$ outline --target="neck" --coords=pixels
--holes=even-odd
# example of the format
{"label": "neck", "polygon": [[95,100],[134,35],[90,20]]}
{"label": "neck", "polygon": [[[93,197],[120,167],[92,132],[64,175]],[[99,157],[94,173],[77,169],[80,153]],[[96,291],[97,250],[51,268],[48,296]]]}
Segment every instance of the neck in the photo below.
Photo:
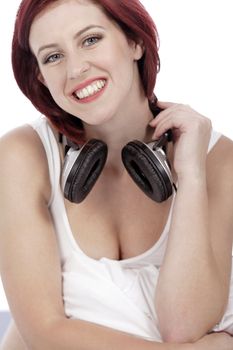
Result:
{"label": "neck", "polygon": [[127,105],[117,112],[117,114],[106,123],[99,125],[84,125],[86,136],[87,139],[94,138],[100,139],[106,143],[108,147],[108,157],[106,167],[112,168],[116,171],[122,172],[121,150],[125,145],[128,142],[135,139],[145,142],[150,142],[153,130],[148,124],[153,119],[153,115],[149,107],[148,100],[145,96],[135,101],[128,101]]}

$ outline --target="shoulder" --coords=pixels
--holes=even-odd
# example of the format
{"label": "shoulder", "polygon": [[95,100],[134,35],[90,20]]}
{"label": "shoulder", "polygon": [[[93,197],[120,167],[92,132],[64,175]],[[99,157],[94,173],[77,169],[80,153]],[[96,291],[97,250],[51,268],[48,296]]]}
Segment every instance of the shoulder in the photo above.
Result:
{"label": "shoulder", "polygon": [[228,181],[233,185],[232,175],[233,173],[233,141],[225,136],[223,134],[213,148],[210,151],[207,158],[207,178],[210,185],[214,181],[215,183],[220,181],[224,182]]}
{"label": "shoulder", "polygon": [[21,189],[26,195],[30,193],[39,194],[44,197],[47,202],[50,197],[50,186],[47,159],[43,145],[36,131],[30,125],[24,125],[7,133],[0,138],[0,157],[1,161],[0,176],[0,186],[6,188],[6,186],[10,197],[11,192],[15,192],[17,187]]}
{"label": "shoulder", "polygon": [[232,236],[233,220],[232,216],[233,208],[233,176],[232,178],[233,170],[233,141],[223,135],[209,153],[207,159],[207,187],[210,207],[213,208],[213,212],[215,217],[230,228],[231,234]]}

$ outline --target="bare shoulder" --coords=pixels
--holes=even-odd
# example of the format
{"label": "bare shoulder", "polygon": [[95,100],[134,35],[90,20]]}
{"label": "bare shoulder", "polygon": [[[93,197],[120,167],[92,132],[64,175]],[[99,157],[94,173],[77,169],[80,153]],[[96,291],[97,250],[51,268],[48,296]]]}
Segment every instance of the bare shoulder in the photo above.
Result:
{"label": "bare shoulder", "polygon": [[7,133],[0,138],[0,157],[1,161],[0,174],[0,187],[7,187],[9,195],[11,195],[11,188],[13,192],[18,185],[25,190],[30,189],[30,193],[41,191],[40,194],[48,201],[50,197],[50,186],[47,159],[43,145],[36,131],[30,125],[23,125]]}
{"label": "bare shoulder", "polygon": [[[233,161],[232,157],[233,151],[233,140],[223,135],[222,135],[211,151],[209,152],[210,157],[219,157],[219,160],[225,158],[226,155],[228,159],[229,156],[230,157],[229,160]],[[223,157],[223,153],[222,155],[223,152],[225,156]]]}
{"label": "bare shoulder", "polygon": [[[233,176],[232,178],[233,170],[233,141],[223,135],[208,155],[207,164],[207,180],[209,203],[212,232],[212,234],[216,251],[223,251],[220,255],[222,260],[222,256],[229,256],[228,266],[231,264],[231,250],[233,239],[233,219],[232,215],[233,211]],[[222,268],[226,271],[226,265]]]}
{"label": "bare shoulder", "polygon": [[232,176],[233,172],[233,141],[225,136],[221,136],[219,140],[210,152],[209,152],[207,160],[207,173],[208,185],[210,189],[216,188],[216,184],[222,184],[226,191],[230,191],[233,195],[233,180]]}

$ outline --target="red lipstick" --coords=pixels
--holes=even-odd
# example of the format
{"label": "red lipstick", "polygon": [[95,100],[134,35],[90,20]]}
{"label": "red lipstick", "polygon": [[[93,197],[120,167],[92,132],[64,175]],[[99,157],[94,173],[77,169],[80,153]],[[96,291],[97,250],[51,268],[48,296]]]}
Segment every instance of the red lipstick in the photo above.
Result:
{"label": "red lipstick", "polygon": [[[72,90],[71,95],[72,98],[75,99],[76,102],[81,103],[88,103],[93,101],[103,94],[105,90],[107,85],[107,81],[106,78],[100,77],[96,77],[98,78],[89,79],[80,84],[74,89]],[[86,97],[80,98],[77,96],[76,92],[81,90],[92,84],[94,82],[98,81],[100,80],[105,81],[105,85],[98,91],[95,92],[91,95]]]}

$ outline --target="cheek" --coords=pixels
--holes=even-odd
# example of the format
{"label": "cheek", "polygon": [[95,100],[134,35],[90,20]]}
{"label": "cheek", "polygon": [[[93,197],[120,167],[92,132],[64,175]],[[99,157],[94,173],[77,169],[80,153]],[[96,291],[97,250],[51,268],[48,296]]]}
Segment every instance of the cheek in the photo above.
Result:
{"label": "cheek", "polygon": [[124,70],[132,64],[132,53],[127,43],[123,42],[122,39],[120,40],[116,38],[115,40],[110,43],[107,41],[105,45],[102,48],[101,52],[98,52],[98,57],[95,57],[99,60],[98,61],[101,66],[110,68],[114,70]]}
{"label": "cheek", "polygon": [[55,78],[47,77],[46,84],[49,91],[53,99],[57,105],[61,108],[65,110],[67,109],[67,102],[64,96],[64,91],[62,83],[57,77]]}
{"label": "cheek", "polygon": [[106,55],[102,56],[101,61],[101,66],[106,70],[107,70],[110,75],[113,82],[119,89],[119,90],[124,89],[122,90],[127,89],[131,82],[133,74],[133,61],[131,60],[129,55],[125,48],[118,47],[114,47],[113,49],[106,51],[104,51],[108,53]]}
{"label": "cheek", "polygon": [[50,92],[53,98],[56,100],[60,97],[59,96],[63,90],[62,86],[63,82],[63,78],[62,77],[61,72],[57,72],[55,71],[51,74],[50,72],[49,74],[46,72],[42,72],[44,79],[44,83]]}

